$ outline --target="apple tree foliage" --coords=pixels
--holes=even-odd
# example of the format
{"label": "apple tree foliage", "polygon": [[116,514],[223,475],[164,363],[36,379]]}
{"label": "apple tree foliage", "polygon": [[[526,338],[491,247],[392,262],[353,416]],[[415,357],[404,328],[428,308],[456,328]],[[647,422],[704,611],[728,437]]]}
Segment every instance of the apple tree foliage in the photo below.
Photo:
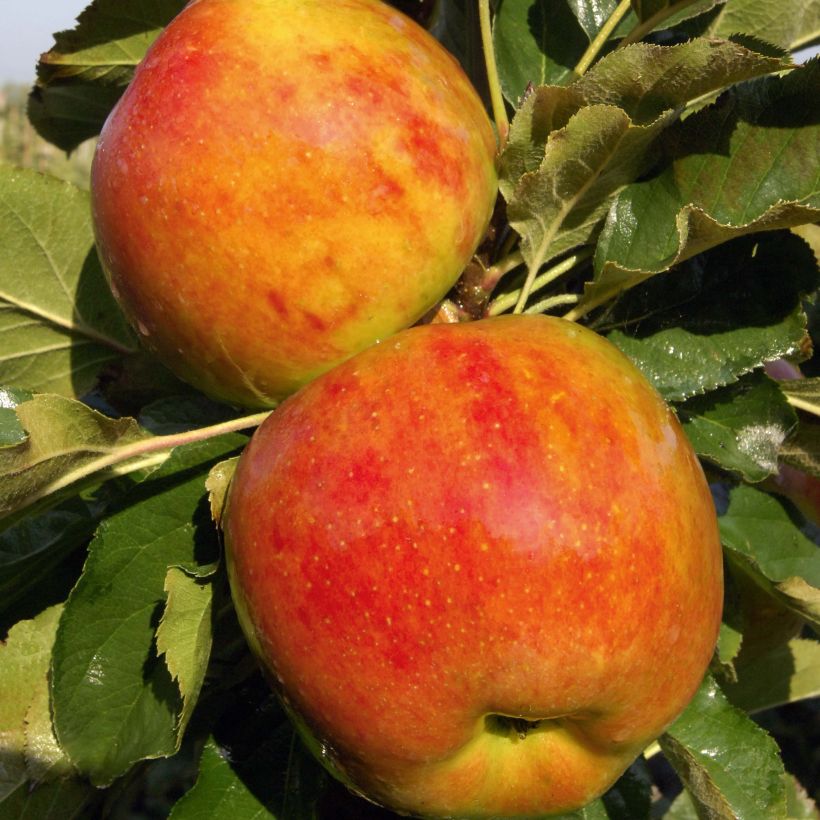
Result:
{"label": "apple tree foliage", "polygon": [[[820,273],[820,61],[795,64],[793,52],[820,40],[820,1],[804,0],[495,0],[489,42],[497,64],[485,71],[478,0],[396,0],[452,49],[495,109],[501,143],[499,207],[486,240],[439,312],[441,319],[471,320],[515,310],[563,315],[603,333],[633,360],[674,408],[713,482],[728,579],[724,623],[711,671],[689,708],[603,798],[573,816],[580,818],[737,818],[743,820],[820,817],[816,804],[784,766],[777,744],[757,719],[775,707],[820,696],[820,420],[820,367],[813,355]],[[235,458],[262,417],[211,402],[180,382],[141,349],[106,288],[94,247],[86,190],[28,170],[0,164],[0,633],[0,819],[105,816],[130,803],[144,806],[160,783],[174,782],[176,792],[162,797],[173,819],[388,817],[335,785],[302,747],[257,672],[235,620],[220,552],[218,517]],[[41,57],[28,115],[40,134],[67,152],[96,135],[152,40],[184,5],[184,0],[94,0]],[[763,366],[781,358],[803,366],[807,379],[776,381]]]}

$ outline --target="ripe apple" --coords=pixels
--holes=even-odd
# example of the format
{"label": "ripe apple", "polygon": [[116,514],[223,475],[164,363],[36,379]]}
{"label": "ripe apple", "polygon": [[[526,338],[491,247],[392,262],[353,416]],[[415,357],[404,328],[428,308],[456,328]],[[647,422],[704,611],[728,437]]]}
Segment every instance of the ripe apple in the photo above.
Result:
{"label": "ripe apple", "polygon": [[93,217],[100,256],[115,296],[144,341],[177,374],[214,397],[249,406],[269,406],[341,360],[415,322],[439,300],[458,278],[486,229],[496,195],[495,138],[482,103],[455,60],[427,32],[393,8],[376,0],[194,0],[175,18],[150,49],[102,132],[92,170]]}
{"label": "ripe apple", "polygon": [[240,460],[226,503],[225,536],[234,600],[250,643],[299,728],[327,767],[357,792],[397,811],[432,817],[526,817],[576,809],[604,792],[636,757],[684,708],[702,679],[715,645],[722,604],[722,562],[714,506],[701,467],[671,411],[633,365],[610,342],[570,322],[538,316],[513,316],[465,324],[416,326],[334,368],[282,404],[257,431]]}

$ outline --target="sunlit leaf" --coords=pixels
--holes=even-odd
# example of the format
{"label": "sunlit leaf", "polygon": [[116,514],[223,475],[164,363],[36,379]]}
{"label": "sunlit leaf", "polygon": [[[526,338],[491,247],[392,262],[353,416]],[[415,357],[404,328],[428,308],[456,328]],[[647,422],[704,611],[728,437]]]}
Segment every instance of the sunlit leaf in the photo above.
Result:
{"label": "sunlit leaf", "polygon": [[797,423],[796,415],[780,392],[776,384],[762,373],[756,373],[745,377],[735,384],[689,400],[676,408],[685,430],[697,453],[726,470],[737,472],[747,481],[758,482],[777,472],[779,451],[783,442]]}
{"label": "sunlit leaf", "polygon": [[216,535],[205,505],[204,479],[211,464],[245,442],[243,436],[231,435],[176,449],[170,459],[132,492],[121,511],[107,517],[91,545],[83,574],[67,601],[55,642],[51,682],[54,720],[58,738],[79,770],[98,785],[108,785],[139,759],[171,755],[178,749],[182,698],[163,658],[156,653],[155,634],[165,604],[165,584],[168,567],[212,561],[217,550]]}
{"label": "sunlit leaf", "polygon": [[157,651],[164,659],[170,673],[177,683],[182,699],[182,707],[178,724],[180,733],[187,726],[204,680],[212,643],[212,626],[211,622],[213,593],[212,583],[192,577],[178,567],[168,567],[165,582],[166,604],[156,636]]}
{"label": "sunlit leaf", "polygon": [[0,447],[22,443],[26,437],[26,433],[20,422],[15,409],[19,404],[32,398],[31,392],[20,388],[2,387],[0,391]]}
{"label": "sunlit leaf", "polygon": [[736,664],[737,681],[723,686],[726,695],[733,704],[747,712],[756,712],[804,699],[820,696],[820,642],[808,639],[794,639],[765,653]]}
{"label": "sunlit leaf", "polygon": [[494,22],[493,39],[499,67],[500,80],[505,97],[515,104],[524,94],[529,85],[561,85],[575,77],[573,69],[588,45],[588,39],[564,0],[505,0],[500,6]]}
{"label": "sunlit leaf", "polygon": [[635,177],[645,165],[648,149],[666,123],[662,119],[649,126],[635,126],[623,110],[613,106],[595,105],[582,108],[562,129],[552,132],[547,142],[539,169],[522,176],[509,200],[507,213],[510,223],[522,236],[521,250],[528,265],[539,267],[563,251],[589,240],[604,213],[601,204],[622,185]]}
{"label": "sunlit leaf", "polygon": [[615,10],[618,4],[617,0],[568,0],[568,4],[590,41],[592,41]]}
{"label": "sunlit leaf", "polygon": [[122,86],[129,82],[134,69],[163,28],[185,7],[185,0],[95,0],[79,15],[75,29],[54,34],[55,42],[51,49],[41,55],[38,73],[39,81],[46,83],[59,79],[75,78]]}
{"label": "sunlit leaf", "polygon": [[614,202],[600,237],[595,262],[597,274],[585,293],[587,309],[679,262],[731,238],[748,233],[786,227],[816,220],[820,215],[820,172],[807,173],[805,157],[820,155],[820,62],[779,77],[765,78],[744,84],[715,104],[692,115],[669,134],[666,165],[657,176],[628,186]]}
{"label": "sunlit leaf", "polygon": [[789,510],[777,497],[748,486],[739,486],[732,491],[728,510],[719,519],[721,537],[729,558],[737,569],[747,575],[758,585],[795,612],[815,624],[820,626],[820,548],[806,537],[792,518]]}
{"label": "sunlit leaf", "polygon": [[780,386],[782,391],[787,397],[793,406],[814,415],[820,415],[820,377],[790,380],[781,382]]}
{"label": "sunlit leaf", "polygon": [[135,341],[105,282],[94,247],[88,193],[54,178],[0,164],[0,352],[0,382],[22,388],[79,397],[93,385],[102,366],[136,349]]}
{"label": "sunlit leaf", "polygon": [[[111,419],[81,403],[61,396],[42,394],[16,406],[16,414],[28,437],[20,443],[0,448],[0,519],[30,506],[36,502],[80,484],[91,476],[99,480],[103,477],[159,463],[167,456],[161,453],[143,456],[138,445],[150,437],[131,419]],[[130,452],[136,445],[137,449],[129,461],[112,466],[122,455]]]}
{"label": "sunlit leaf", "polygon": [[667,400],[679,401],[735,382],[743,374],[779,358],[800,352],[807,336],[807,322],[802,299],[818,287],[820,276],[814,259],[805,244],[788,232],[771,232],[758,237],[748,237],[730,242],[669,272],[657,276],[623,295],[605,316],[606,324],[614,327],[607,337],[633,360]]}
{"label": "sunlit leaf", "polygon": [[649,150],[660,133],[676,118],[675,109],[686,101],[729,82],[735,82],[780,68],[782,62],[759,56],[734,43],[697,41],[670,48],[640,44],[612,53],[579,80],[566,87],[539,87],[529,95],[512,121],[508,144],[500,159],[500,188],[508,202],[508,219],[522,237],[521,249],[527,264],[539,266],[572,247],[592,241],[616,192],[646,169],[653,156]]}
{"label": "sunlit leaf", "polygon": [[716,5],[717,0],[631,0],[631,6],[639,21],[646,22],[657,20],[667,25],[674,21],[679,21],[703,13]]}
{"label": "sunlit leaf", "polygon": [[786,464],[815,478],[820,478],[820,424],[809,424],[802,420],[796,434],[787,440],[781,448],[779,456]]}
{"label": "sunlit leaf", "polygon": [[792,776],[787,773],[786,781],[787,797],[787,817],[791,820],[820,820],[820,809],[807,793],[800,783]]}
{"label": "sunlit leaf", "polygon": [[48,695],[48,671],[51,651],[61,611],[61,606],[52,606],[32,620],[19,622],[10,630],[7,640],[0,644],[0,802],[24,783],[52,780],[72,773],[71,766],[56,740],[52,729]]}
{"label": "sunlit leaf", "polygon": [[758,820],[783,820],[786,805],[783,766],[775,742],[740,711],[731,706],[714,681],[707,678],[685,711],[660,739],[661,748],[679,775],[698,809],[698,817],[754,818]]}
{"label": "sunlit leaf", "polygon": [[704,33],[714,36],[726,37],[739,33],[749,34],[778,45],[787,50],[795,50],[816,40],[820,35],[820,6],[817,2],[802,0],[726,0]]}
{"label": "sunlit leaf", "polygon": [[218,526],[220,526],[229,486],[238,462],[238,457],[221,462],[213,467],[206,482],[206,487],[208,491],[212,518]]}
{"label": "sunlit leaf", "polygon": [[79,16],[75,29],[56,33],[53,47],[41,55],[38,67],[38,79],[29,102],[29,116],[40,135],[64,150],[72,150],[82,141],[98,134],[107,116],[130,80],[134,70],[160,32],[185,6],[185,0],[94,0]]}

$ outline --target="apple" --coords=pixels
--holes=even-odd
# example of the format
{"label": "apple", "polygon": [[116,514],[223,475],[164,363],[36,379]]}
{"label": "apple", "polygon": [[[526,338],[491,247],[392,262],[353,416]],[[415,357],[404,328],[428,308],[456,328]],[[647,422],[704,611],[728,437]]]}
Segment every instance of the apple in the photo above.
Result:
{"label": "apple", "polygon": [[681,712],[699,685],[714,650],[722,609],[722,560],[714,506],[703,472],[674,415],[637,369],[610,342],[571,322],[540,316],[510,316],[463,324],[415,326],[341,364],[285,401],[258,429],[239,461],[229,492],[224,522],[229,576],[242,627],[286,708],[317,757],[350,788],[393,810],[430,817],[529,817],[574,810],[606,791],[639,753]]}
{"label": "apple", "polygon": [[430,34],[393,8],[375,0],[193,0],[154,42],[103,129],[92,168],[92,211],[99,254],[114,294],[146,345],[178,375],[214,397],[250,407],[271,406],[309,380],[358,351],[414,323],[446,294],[470,259],[487,226],[496,195],[495,136],[482,103],[457,63]]}

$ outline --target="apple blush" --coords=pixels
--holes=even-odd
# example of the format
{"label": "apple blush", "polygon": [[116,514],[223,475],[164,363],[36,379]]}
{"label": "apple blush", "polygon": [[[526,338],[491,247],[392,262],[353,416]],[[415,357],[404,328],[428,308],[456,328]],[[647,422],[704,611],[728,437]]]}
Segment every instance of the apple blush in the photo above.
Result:
{"label": "apple blush", "polygon": [[241,457],[229,493],[224,522],[232,594],[249,642],[310,749],[349,788],[394,811],[435,818],[521,818],[573,811],[604,793],[634,760],[683,710],[700,684],[715,647],[722,606],[722,560],[714,506],[701,466],[671,410],[636,368],[610,343],[589,330],[557,318],[511,316],[465,324],[416,326],[348,360],[289,398],[262,424]]}
{"label": "apple blush", "polygon": [[376,0],[192,0],[155,41],[102,130],[92,169],[92,210],[99,255],[114,294],[146,346],[181,377],[213,397],[249,407],[270,407],[312,378],[360,350],[412,324],[437,303],[458,278],[486,230],[496,196],[495,137],[482,103],[454,58],[426,31],[390,6]]}

